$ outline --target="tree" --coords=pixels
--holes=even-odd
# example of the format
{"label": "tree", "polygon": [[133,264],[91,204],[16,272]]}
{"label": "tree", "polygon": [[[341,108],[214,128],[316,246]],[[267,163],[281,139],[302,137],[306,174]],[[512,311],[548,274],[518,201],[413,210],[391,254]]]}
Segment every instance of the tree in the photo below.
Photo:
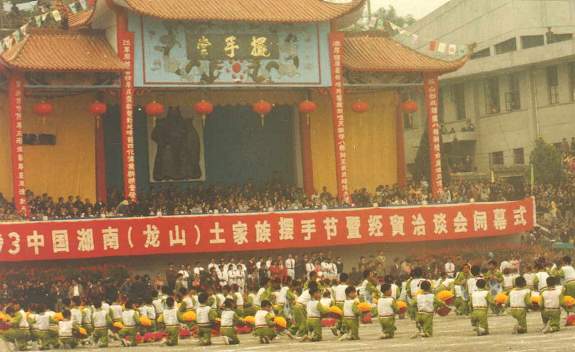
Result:
{"label": "tree", "polygon": [[416,21],[412,15],[400,16],[397,13],[396,9],[391,5],[387,8],[383,7],[376,11],[374,15],[377,19],[377,26],[383,26],[387,22],[391,22],[401,27],[405,27],[411,25]]}
{"label": "tree", "polygon": [[530,162],[533,166],[535,183],[557,185],[562,181],[565,176],[565,170],[563,167],[561,152],[552,145],[547,143],[541,138],[536,140],[535,147],[530,155]]}

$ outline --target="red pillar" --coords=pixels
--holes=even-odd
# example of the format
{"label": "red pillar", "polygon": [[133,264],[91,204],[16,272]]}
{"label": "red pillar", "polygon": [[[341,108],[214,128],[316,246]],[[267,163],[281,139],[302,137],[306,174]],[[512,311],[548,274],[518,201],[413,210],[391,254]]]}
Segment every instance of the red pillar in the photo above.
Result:
{"label": "red pillar", "polygon": [[102,202],[106,203],[107,199],[106,171],[104,137],[104,131],[102,117],[97,115],[96,119],[95,130],[95,145],[96,167],[96,197],[98,202]]}
{"label": "red pillar", "polygon": [[400,108],[400,101],[398,98],[398,105],[396,115],[396,131],[397,157],[396,155],[397,163],[397,181],[398,185],[402,187],[406,186],[407,181],[406,178],[405,148],[404,131],[404,127],[403,114]]}
{"label": "red pillar", "polygon": [[117,22],[117,43],[119,57],[130,67],[122,73],[121,80],[120,105],[123,161],[123,181],[124,195],[126,199],[137,200],[136,176],[134,138],[133,113],[134,101],[134,34],[128,31],[128,21],[126,13],[123,9],[116,10]]}
{"label": "red pillar", "polygon": [[340,202],[349,203],[351,202],[349,191],[347,172],[347,163],[345,137],[344,100],[343,75],[343,67],[342,63],[343,57],[343,50],[344,34],[340,32],[331,32],[329,36],[332,85],[330,91],[332,106],[332,118],[336,165],[336,171],[338,194],[338,198]]}
{"label": "red pillar", "polygon": [[11,73],[9,76],[8,90],[9,106],[10,130],[11,161],[12,163],[12,184],[15,209],[21,216],[28,216],[28,209],[26,199],[26,192],[24,172],[23,137],[23,112],[24,90],[24,79],[21,73]]}
{"label": "red pillar", "polygon": [[424,90],[426,106],[428,117],[428,124],[427,128],[429,143],[430,167],[430,180],[429,180],[434,198],[438,199],[443,192],[443,182],[442,175],[440,129],[438,112],[439,102],[439,90],[438,73],[429,73],[424,75]]}
{"label": "red pillar", "polygon": [[315,192],[313,176],[313,167],[311,147],[311,134],[310,127],[309,114],[299,114],[300,123],[299,121],[302,158],[303,170],[303,181],[304,191],[307,196],[312,196]]}

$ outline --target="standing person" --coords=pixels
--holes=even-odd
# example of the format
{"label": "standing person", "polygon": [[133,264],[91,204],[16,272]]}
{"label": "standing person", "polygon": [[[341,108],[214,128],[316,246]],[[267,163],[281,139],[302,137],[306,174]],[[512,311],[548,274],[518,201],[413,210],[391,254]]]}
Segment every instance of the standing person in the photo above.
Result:
{"label": "standing person", "polygon": [[286,260],[285,261],[285,266],[287,270],[287,275],[293,280],[294,280],[296,276],[295,275],[296,262],[292,254],[288,254],[288,256]]}
{"label": "standing person", "polygon": [[448,259],[444,266],[444,271],[446,274],[448,278],[453,278],[455,277],[456,269],[455,265],[452,260],[452,258],[448,258]]}
{"label": "standing person", "polygon": [[73,349],[78,346],[78,341],[75,335],[77,335],[79,327],[71,318],[71,314],[69,310],[66,309],[62,312],[63,320],[58,322],[58,332],[60,347],[63,347]]}
{"label": "standing person", "polygon": [[408,305],[408,312],[411,319],[414,320],[416,319],[417,307],[417,301],[416,299],[417,293],[421,287],[421,283],[425,281],[423,277],[423,270],[419,267],[415,267],[412,272],[411,277],[407,282],[406,287],[406,297]]}
{"label": "standing person", "polygon": [[[345,301],[347,298],[346,291],[349,286],[349,277],[345,272],[340,274],[339,284],[335,287],[334,292],[335,305],[343,311]],[[332,328],[332,332],[337,336],[342,335],[345,331],[343,324],[343,317],[339,317],[336,327]]]}
{"label": "standing person", "polygon": [[335,264],[336,264],[337,273],[339,274],[344,272],[344,265],[343,261],[341,257],[337,257],[336,260]]}
{"label": "standing person", "polygon": [[167,270],[165,274],[166,278],[166,281],[169,288],[170,292],[174,292],[177,276],[177,271],[173,263],[170,263]]}
{"label": "standing person", "polygon": [[384,277],[386,273],[385,268],[386,270],[386,258],[383,251],[381,249],[375,259],[375,264],[378,276],[382,279]]}
{"label": "standing person", "polygon": [[306,274],[306,259],[307,257],[305,256],[301,259],[297,254],[294,258],[295,262],[295,278],[299,279],[304,277]]}

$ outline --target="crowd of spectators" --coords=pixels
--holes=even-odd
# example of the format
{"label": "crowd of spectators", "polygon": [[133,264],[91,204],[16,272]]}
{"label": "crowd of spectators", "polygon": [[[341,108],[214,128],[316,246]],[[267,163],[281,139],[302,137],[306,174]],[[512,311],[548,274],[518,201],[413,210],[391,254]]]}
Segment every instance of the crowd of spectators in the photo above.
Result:
{"label": "crowd of spectators", "polygon": [[[119,192],[111,192],[106,203],[96,202],[76,196],[54,199],[47,194],[37,195],[29,190],[26,195],[31,220],[46,220],[138,216],[234,213],[312,209],[322,209],[348,207],[397,206],[437,203],[479,202],[518,199],[522,196],[510,184],[500,183],[454,181],[447,187],[441,199],[434,199],[425,184],[402,187],[396,186],[378,186],[373,193],[364,188],[353,192],[351,196],[351,204],[342,203],[324,187],[322,191],[308,197],[300,188],[275,183],[264,186],[256,186],[249,184],[237,186],[194,185],[186,188],[162,187],[152,189],[150,193],[140,195],[137,202],[124,200]],[[0,194],[0,221],[15,221],[23,219],[15,212],[13,203]]]}

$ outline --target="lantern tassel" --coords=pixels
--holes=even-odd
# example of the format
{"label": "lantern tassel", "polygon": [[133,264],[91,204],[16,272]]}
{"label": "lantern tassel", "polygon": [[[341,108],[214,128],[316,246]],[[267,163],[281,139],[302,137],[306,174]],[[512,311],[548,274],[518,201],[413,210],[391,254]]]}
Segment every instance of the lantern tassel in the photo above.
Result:
{"label": "lantern tassel", "polygon": [[205,128],[206,120],[206,115],[204,115],[206,114],[202,115],[202,127]]}
{"label": "lantern tassel", "polygon": [[261,122],[261,126],[263,129],[265,121],[265,117],[264,114],[261,114],[260,116]]}

